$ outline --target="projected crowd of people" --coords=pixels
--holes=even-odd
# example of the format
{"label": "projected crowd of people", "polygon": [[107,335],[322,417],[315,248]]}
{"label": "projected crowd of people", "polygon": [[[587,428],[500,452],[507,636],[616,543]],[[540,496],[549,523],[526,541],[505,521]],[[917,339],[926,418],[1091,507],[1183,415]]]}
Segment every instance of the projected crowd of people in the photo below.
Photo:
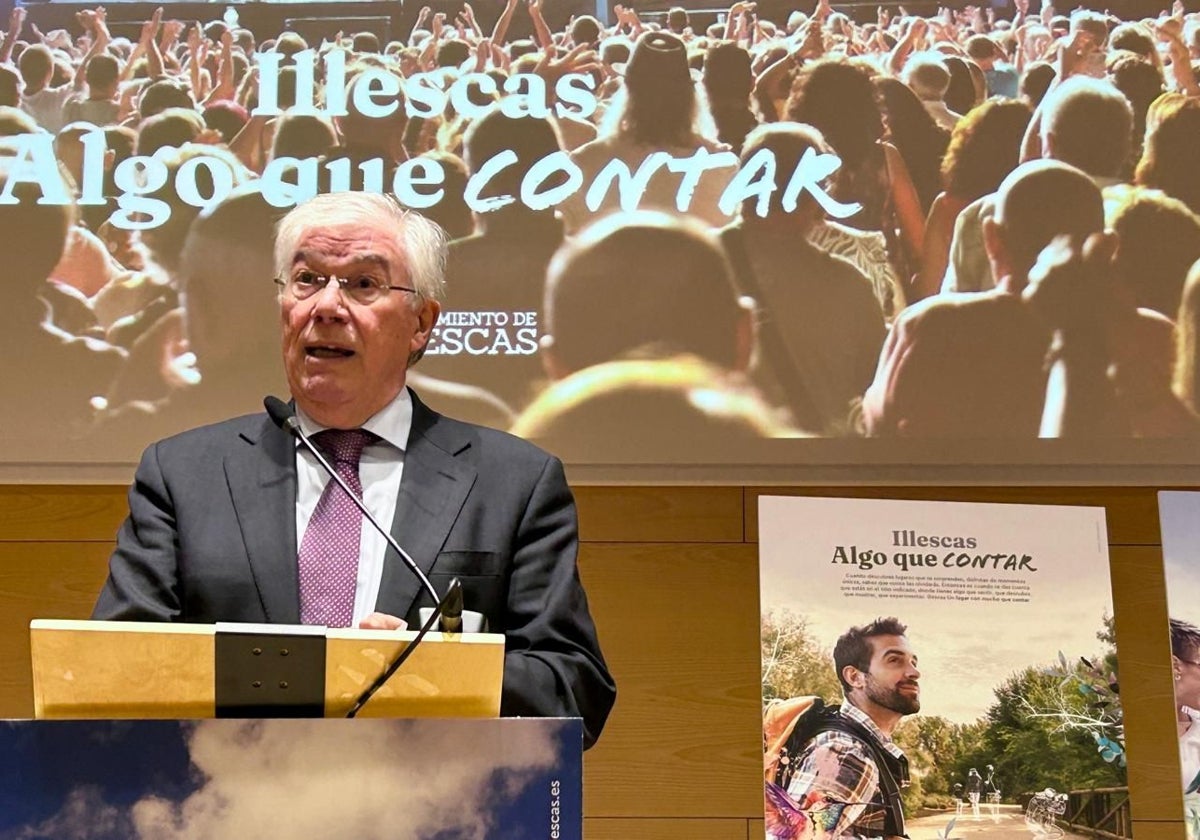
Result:
{"label": "projected crowd of people", "polygon": [[[1011,14],[976,7],[919,14],[888,6],[867,22],[827,3],[771,21],[741,0],[710,23],[681,9],[650,17],[616,5],[611,24],[581,15],[554,32],[540,0],[512,0],[485,27],[467,3],[455,20],[423,8],[410,32],[341,32],[308,42],[296,32],[258,33],[219,20],[177,21],[160,8],[134,38],[113,37],[105,8],[79,12],[73,28],[43,32],[14,10],[0,47],[0,225],[9,243],[2,348],[24,375],[8,377],[1,415],[13,460],[51,460],[44,448],[100,447],[108,460],[129,460],[151,439],[260,406],[264,393],[286,393],[278,360],[272,228],[292,203],[317,190],[411,188],[414,206],[448,231],[447,301],[438,330],[410,383],[434,408],[537,440],[569,461],[615,459],[787,437],[1033,438],[1181,438],[1200,430],[1200,18],[1178,4],[1150,19],[1120,20],[1106,13],[1017,6]],[[37,157],[52,154],[54,185]]]}

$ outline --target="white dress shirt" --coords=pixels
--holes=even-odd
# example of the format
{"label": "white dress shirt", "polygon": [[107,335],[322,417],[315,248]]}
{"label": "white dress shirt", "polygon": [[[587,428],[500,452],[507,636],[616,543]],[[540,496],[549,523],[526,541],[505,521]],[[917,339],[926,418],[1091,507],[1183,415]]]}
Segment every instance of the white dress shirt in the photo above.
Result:
{"label": "white dress shirt", "polygon": [[[366,507],[385,529],[390,529],[395,512],[403,470],[405,453],[412,422],[412,403],[406,387],[402,389],[395,399],[363,424],[362,428],[381,438],[365,448],[360,462],[359,473]],[[352,623],[356,627],[365,617],[374,612],[382,577],[385,556],[388,546],[383,536],[364,518],[362,524],[359,558]],[[327,483],[332,480],[312,454],[297,441],[296,546],[302,545],[304,533]],[[303,432],[310,437],[326,428],[316,423],[298,408],[297,413]]]}

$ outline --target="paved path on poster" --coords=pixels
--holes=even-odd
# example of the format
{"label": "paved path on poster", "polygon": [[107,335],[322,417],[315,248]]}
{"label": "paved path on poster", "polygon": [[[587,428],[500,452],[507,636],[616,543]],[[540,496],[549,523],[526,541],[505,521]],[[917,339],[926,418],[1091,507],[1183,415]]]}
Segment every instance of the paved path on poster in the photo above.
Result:
{"label": "paved path on poster", "polygon": [[[969,809],[957,816],[951,812],[906,820],[906,826],[910,840],[936,840],[951,818],[957,818],[951,836],[957,840],[964,838],[968,840],[1011,840],[1015,838],[1031,838],[1035,840],[1049,840],[1057,835],[1037,834],[1025,822],[1023,810],[1018,805],[1000,805],[998,814],[993,817],[986,805],[981,807],[981,816],[977,821],[973,818]],[[1072,837],[1081,835],[1066,832],[1059,836]]]}

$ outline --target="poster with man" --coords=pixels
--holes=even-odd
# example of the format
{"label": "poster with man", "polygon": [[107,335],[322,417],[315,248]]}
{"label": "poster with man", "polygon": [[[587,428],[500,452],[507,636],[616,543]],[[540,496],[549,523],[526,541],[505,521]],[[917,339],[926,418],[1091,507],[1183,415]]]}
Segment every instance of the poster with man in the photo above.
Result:
{"label": "poster with man", "polygon": [[1104,510],[1100,508],[847,499],[762,497],[759,505],[765,817],[768,838],[792,840],[832,837],[906,837],[919,840],[1055,837],[1073,834],[1072,791],[1126,786],[1126,772]]}
{"label": "poster with man", "polygon": [[1185,821],[1189,840],[1200,836],[1200,701],[1200,556],[1200,492],[1159,492],[1159,503],[1161,533],[1170,628],[1171,660],[1181,772],[1180,780],[1184,796]]}

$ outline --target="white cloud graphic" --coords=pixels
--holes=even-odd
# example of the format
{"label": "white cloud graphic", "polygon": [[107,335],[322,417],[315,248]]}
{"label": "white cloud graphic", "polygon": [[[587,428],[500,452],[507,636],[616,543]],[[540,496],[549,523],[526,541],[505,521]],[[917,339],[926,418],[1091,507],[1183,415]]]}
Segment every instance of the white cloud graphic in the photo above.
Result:
{"label": "white cloud graphic", "polygon": [[[98,786],[81,786],[71,791],[54,817],[4,835],[11,840],[134,840],[229,840],[233,838],[304,840],[418,840],[444,832],[475,840],[495,835],[498,827],[491,824],[496,807],[519,795],[534,775],[556,765],[559,724],[550,720],[509,721],[401,720],[364,719],[360,720],[210,720],[183,724],[190,758],[200,779],[198,790],[179,803],[151,796],[127,808],[108,804]],[[114,772],[136,773],[138,768],[114,768]]]}
{"label": "white cloud graphic", "polygon": [[105,803],[98,788],[86,786],[75,789],[69,793],[60,811],[52,817],[35,825],[27,827],[13,836],[19,840],[31,838],[54,838],[58,840],[92,840],[112,837],[127,823],[118,808]]}
{"label": "white cloud graphic", "polygon": [[[485,721],[202,721],[195,726],[189,737],[190,758],[206,779],[198,791],[179,804],[154,797],[135,804],[131,814],[139,840],[217,840],[231,837],[308,839],[413,840],[449,829],[480,840],[488,835],[491,805],[518,792],[532,772],[551,766],[557,760],[552,725],[518,726]],[[495,770],[508,770],[507,790],[490,787]]]}

